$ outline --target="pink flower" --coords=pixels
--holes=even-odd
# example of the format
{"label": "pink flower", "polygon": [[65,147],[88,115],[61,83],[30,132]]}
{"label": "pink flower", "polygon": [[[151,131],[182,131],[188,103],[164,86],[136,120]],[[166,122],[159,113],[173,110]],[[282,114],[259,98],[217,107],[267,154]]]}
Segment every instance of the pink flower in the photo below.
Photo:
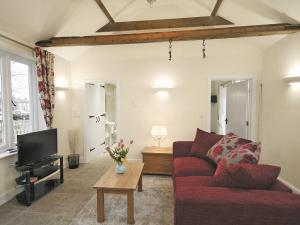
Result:
{"label": "pink flower", "polygon": [[124,148],[124,144],[122,142],[120,147],[123,149]]}
{"label": "pink flower", "polygon": [[123,139],[122,140],[121,138],[120,143],[123,143]]}

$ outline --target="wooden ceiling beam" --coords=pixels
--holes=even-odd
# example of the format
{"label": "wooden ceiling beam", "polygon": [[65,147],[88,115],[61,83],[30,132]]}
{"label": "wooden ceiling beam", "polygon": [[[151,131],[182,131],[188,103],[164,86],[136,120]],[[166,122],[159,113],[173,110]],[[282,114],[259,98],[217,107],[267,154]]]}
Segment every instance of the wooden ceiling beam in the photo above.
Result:
{"label": "wooden ceiling beam", "polygon": [[204,17],[195,17],[187,18],[169,19],[153,20],[137,21],[123,22],[119,22],[111,23],[107,24],[98,30],[97,32],[101,32],[124,31],[138,30],[157,29],[180,28],[196,27],[207,26],[230,25],[234,24],[233,23],[221,17],[217,16],[208,16]]}
{"label": "wooden ceiling beam", "polygon": [[95,1],[105,15],[109,21],[110,23],[114,23],[115,22],[113,18],[110,14],[106,7],[105,6],[102,2],[101,0],[95,0]]}
{"label": "wooden ceiling beam", "polygon": [[223,1],[224,0],[217,0],[217,1],[211,14],[211,16],[216,16],[219,9]]}
{"label": "wooden ceiling beam", "polygon": [[240,26],[221,28],[200,29],[194,30],[175,31],[167,32],[157,32],[141,33],[129,34],[107,35],[92,36],[76,37],[55,37],[50,39],[37,42],[36,45],[42,47],[72,46],[112,45],[117,44],[147,43],[156,42],[165,42],[170,40],[175,41],[203,40],[206,39],[219,39],[234,38],[245,37],[262,36],[284,34],[294,33],[300,31],[300,24],[295,25],[285,24],[270,24],[266,25]]}

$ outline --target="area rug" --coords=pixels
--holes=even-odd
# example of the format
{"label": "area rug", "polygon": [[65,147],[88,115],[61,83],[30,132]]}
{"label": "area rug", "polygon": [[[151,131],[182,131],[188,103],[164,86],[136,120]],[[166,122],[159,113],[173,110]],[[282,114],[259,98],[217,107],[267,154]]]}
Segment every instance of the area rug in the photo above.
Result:
{"label": "area rug", "polygon": [[[172,178],[163,176],[143,176],[143,192],[134,192],[135,225],[173,225],[173,195]],[[124,195],[105,194],[105,219],[104,223],[97,223],[96,200],[96,193],[94,195],[72,221],[71,225],[127,225],[127,197]]]}

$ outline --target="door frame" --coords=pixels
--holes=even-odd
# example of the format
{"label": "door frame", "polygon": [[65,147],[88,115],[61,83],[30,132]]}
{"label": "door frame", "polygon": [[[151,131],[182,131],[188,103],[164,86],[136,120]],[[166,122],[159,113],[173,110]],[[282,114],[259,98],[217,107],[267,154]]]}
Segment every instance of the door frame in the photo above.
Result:
{"label": "door frame", "polygon": [[232,76],[234,77],[210,76],[208,80],[208,121],[207,128],[208,126],[208,131],[211,132],[211,87],[212,81],[220,81],[241,80],[249,80],[250,86],[250,99],[249,106],[250,110],[249,115],[250,115],[249,122],[250,138],[252,141],[256,141],[256,137],[257,125],[256,123],[257,119],[257,114],[256,110],[257,106],[257,94],[256,77],[252,76]]}
{"label": "door frame", "polygon": [[[120,89],[119,80],[115,79],[102,79],[100,80],[85,80],[84,83],[84,100],[86,96],[86,84],[91,83],[99,84],[112,83],[116,85],[116,117],[117,129],[117,133],[116,135],[118,140],[119,134],[119,130],[120,128],[119,123],[120,119],[119,121],[120,95]],[[83,163],[88,163],[89,161],[87,155],[89,150],[87,146],[88,146],[87,143],[88,138],[87,137],[88,130],[87,121],[87,104],[85,100],[84,102],[84,116],[83,121],[84,125],[83,142],[83,150],[84,148],[83,155]]]}

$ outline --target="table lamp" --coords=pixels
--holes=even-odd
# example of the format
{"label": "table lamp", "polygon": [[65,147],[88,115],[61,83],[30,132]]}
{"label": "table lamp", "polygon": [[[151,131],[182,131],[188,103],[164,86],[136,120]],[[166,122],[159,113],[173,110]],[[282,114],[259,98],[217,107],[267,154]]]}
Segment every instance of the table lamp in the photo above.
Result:
{"label": "table lamp", "polygon": [[160,126],[156,125],[154,126],[152,126],[151,133],[152,137],[157,139],[158,141],[158,146],[160,149],[160,143],[161,139],[165,137],[167,134],[167,128],[164,126],[158,125]]}

